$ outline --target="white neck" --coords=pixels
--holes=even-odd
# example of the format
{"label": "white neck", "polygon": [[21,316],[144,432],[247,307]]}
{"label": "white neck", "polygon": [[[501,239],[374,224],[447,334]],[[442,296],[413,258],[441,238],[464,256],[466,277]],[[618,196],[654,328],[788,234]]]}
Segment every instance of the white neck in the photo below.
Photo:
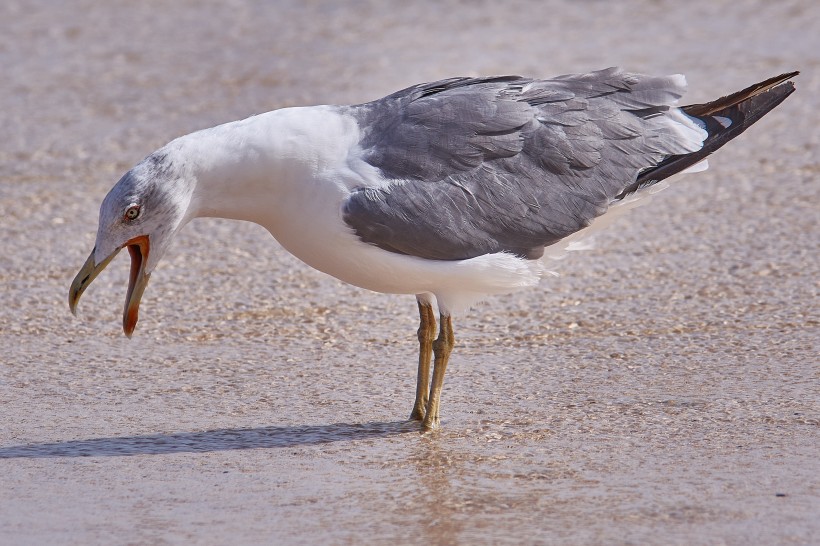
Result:
{"label": "white neck", "polygon": [[313,190],[304,186],[314,184],[337,185],[339,196],[348,192],[354,181],[341,179],[328,181],[323,174],[328,171],[338,172],[339,164],[347,164],[349,152],[359,139],[358,131],[352,119],[335,113],[333,107],[320,106],[316,107],[282,109],[186,135],[168,144],[169,149],[176,148],[188,174],[196,183],[187,217],[218,217],[256,222],[276,236],[285,217],[305,208],[305,200],[315,196]]}
{"label": "white neck", "polygon": [[382,286],[362,281],[359,273],[363,267],[359,257],[362,245],[342,219],[343,204],[355,187],[375,187],[387,183],[376,169],[363,160],[359,145],[360,135],[357,121],[334,107],[320,106],[280,110],[188,135],[169,144],[168,155],[174,155],[179,174],[194,185],[185,220],[206,216],[250,221],[262,225],[290,252],[316,269],[360,286]]}

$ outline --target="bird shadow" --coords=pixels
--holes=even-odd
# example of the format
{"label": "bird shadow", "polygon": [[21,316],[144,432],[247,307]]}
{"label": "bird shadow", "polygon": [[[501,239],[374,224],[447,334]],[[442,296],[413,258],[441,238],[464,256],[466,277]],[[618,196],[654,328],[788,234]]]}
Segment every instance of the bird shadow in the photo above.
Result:
{"label": "bird shadow", "polygon": [[392,422],[346,423],[297,427],[281,426],[250,428],[216,429],[204,431],[101,438],[0,447],[0,459],[17,458],[108,457],[186,453],[199,453],[262,448],[283,448],[315,445],[335,442],[388,437],[422,430],[417,422],[406,421]]}

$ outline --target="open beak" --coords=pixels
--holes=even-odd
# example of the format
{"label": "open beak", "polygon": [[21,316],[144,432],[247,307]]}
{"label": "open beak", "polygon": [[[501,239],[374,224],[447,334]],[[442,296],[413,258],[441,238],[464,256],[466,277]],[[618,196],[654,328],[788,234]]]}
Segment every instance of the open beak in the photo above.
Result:
{"label": "open beak", "polygon": [[[126,242],[123,246],[128,248],[131,259],[131,266],[128,287],[123,314],[123,330],[126,336],[131,337],[137,323],[139,306],[143,293],[151,276],[144,271],[150,249],[149,236],[140,236]],[[76,307],[81,296],[88,286],[113,259],[118,253],[121,248],[115,251],[98,264],[94,261],[94,249],[71,284],[68,301],[72,313],[76,315]]]}

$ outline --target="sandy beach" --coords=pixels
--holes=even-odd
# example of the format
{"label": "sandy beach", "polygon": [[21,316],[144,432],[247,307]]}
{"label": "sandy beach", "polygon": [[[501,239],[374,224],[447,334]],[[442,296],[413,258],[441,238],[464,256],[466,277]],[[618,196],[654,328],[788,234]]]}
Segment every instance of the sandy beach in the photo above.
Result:
{"label": "sandy beach", "polygon": [[[800,1],[444,2],[163,2],[7,1],[0,10],[0,223],[3,235],[0,278],[0,545],[77,544],[405,544],[808,545],[820,542],[820,118],[820,3]],[[443,392],[441,431],[424,434],[407,421],[415,389],[417,312],[414,297],[369,293],[312,270],[290,255],[257,224],[199,219],[185,228],[151,278],[134,338],[123,337],[120,324],[128,272],[128,255],[120,255],[92,285],[73,318],[66,303],[69,284],[94,245],[100,201],[121,175],[153,150],[191,131],[286,106],[362,103],[415,83],[459,75],[517,74],[544,77],[618,65],[635,72],[687,75],[686,103],[704,102],[779,73],[801,69],[795,95],[710,159],[710,170],[684,177],[596,239],[594,248],[570,257],[537,289],[489,299],[455,322],[456,343]]]}

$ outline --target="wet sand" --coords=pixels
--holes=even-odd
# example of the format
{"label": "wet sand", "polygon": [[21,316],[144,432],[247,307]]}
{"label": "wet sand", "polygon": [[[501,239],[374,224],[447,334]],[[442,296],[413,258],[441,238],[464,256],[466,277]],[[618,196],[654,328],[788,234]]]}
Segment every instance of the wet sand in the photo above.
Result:
{"label": "wet sand", "polygon": [[[348,2],[333,8],[295,2],[12,2],[0,9],[0,128],[0,221],[4,238],[0,262],[0,544],[816,544],[820,535],[819,249],[820,171],[820,9],[815,2],[688,2],[396,3]],[[77,321],[65,305],[68,285],[94,244],[98,205],[107,190],[129,166],[177,135],[278,107],[302,104],[362,102],[417,82],[452,76],[509,73],[546,76],[612,66],[643,72],[687,74],[690,102],[701,102],[787,70],[801,69],[797,94],[712,159],[710,171],[682,179],[598,239],[595,248],[560,263],[560,275],[534,290],[491,300],[455,322],[457,343],[443,393],[443,431],[422,435],[404,421],[412,406],[416,356],[414,299],[363,292],[311,270],[289,255],[258,225],[199,219],[187,227],[154,274],[143,302],[141,323],[132,341],[120,334],[120,313],[126,287],[127,257],[119,256],[84,296]]]}

